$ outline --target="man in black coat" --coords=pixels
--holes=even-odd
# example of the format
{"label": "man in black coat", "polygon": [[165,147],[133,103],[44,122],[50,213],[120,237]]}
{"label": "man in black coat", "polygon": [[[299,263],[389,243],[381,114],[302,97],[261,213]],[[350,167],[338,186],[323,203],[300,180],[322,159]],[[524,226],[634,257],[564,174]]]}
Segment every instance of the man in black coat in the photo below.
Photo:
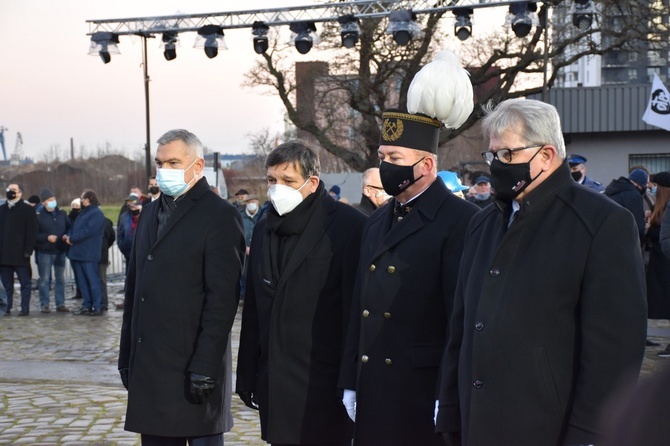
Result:
{"label": "man in black coat", "polygon": [[[381,182],[386,192],[394,197],[384,208],[371,216],[364,230],[357,282],[351,314],[340,386],[345,389],[344,401],[356,423],[354,445],[443,445],[442,438],[434,433],[434,414],[437,397],[438,371],[448,332],[448,325],[466,229],[469,220],[480,208],[452,194],[441,180],[437,181],[437,144],[440,122],[423,115],[414,115],[397,111],[386,111],[383,115],[383,129],[379,150]],[[384,130],[393,125],[403,129],[402,136],[392,135]]]}
{"label": "man in black coat", "polygon": [[644,199],[643,197],[646,191],[646,187],[648,182],[648,174],[641,169],[633,169],[627,178],[623,176],[617,179],[611,181],[605,190],[604,194],[621,206],[627,209],[633,214],[641,244],[644,240],[646,231],[645,222]]}
{"label": "man in black coat", "polygon": [[378,167],[373,167],[363,172],[362,179],[362,194],[360,202],[356,208],[368,216],[384,204],[391,198],[384,190],[382,185]]}
{"label": "man in black coat", "polygon": [[13,293],[14,273],[20,282],[21,301],[21,309],[18,316],[27,316],[29,312],[31,292],[31,283],[30,258],[35,246],[38,229],[37,220],[34,208],[22,200],[23,190],[19,184],[12,183],[7,186],[6,194],[7,200],[0,208],[0,277],[7,294],[7,303],[6,314],[9,315],[13,305]]}
{"label": "man in black coat", "polygon": [[128,270],[118,367],[124,384],[129,391],[125,430],[142,433],[142,445],[203,445],[223,445],[223,432],[230,428],[229,389],[225,388],[230,369],[225,367],[225,355],[239,299],[239,283],[245,246],[241,217],[236,209],[211,191],[203,174],[202,144],[196,136],[185,130],[171,130],[159,138],[156,155],[157,179],[162,192],[160,198],[145,207],[138,223]]}
{"label": "man in black coat", "polygon": [[337,385],[344,334],[349,314],[362,228],[366,217],[352,207],[334,200],[328,193],[319,178],[320,166],[318,156],[301,141],[290,141],[279,146],[268,155],[266,164],[271,206],[265,215],[256,225],[251,245],[238,360],[236,391],[247,406],[260,409],[262,438],[269,443],[287,445],[350,445],[353,425],[341,403]]}
{"label": "man in black coat", "polygon": [[600,444],[602,432],[597,425],[604,406],[625,379],[636,380],[640,370],[646,339],[646,308],[644,272],[634,220],[630,213],[596,192],[573,182],[568,167],[558,113],[553,106],[534,100],[514,99],[503,102],[482,121],[484,135],[490,139],[489,150],[482,154],[491,167],[491,175],[496,191],[496,203],[479,212],[470,222],[459,275],[449,343],[444,357],[437,428],[451,444],[470,446],[544,446]]}

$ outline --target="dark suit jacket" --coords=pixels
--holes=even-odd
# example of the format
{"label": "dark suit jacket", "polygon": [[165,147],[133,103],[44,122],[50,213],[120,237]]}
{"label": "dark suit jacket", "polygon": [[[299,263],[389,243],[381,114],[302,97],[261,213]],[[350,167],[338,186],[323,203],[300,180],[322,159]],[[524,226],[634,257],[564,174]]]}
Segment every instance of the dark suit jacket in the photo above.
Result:
{"label": "dark suit jacket", "polygon": [[20,199],[10,210],[8,203],[3,204],[0,208],[0,265],[7,266],[30,266],[30,257],[35,247],[37,234],[38,230],[37,219],[34,209]]}
{"label": "dark suit jacket", "polygon": [[264,282],[263,265],[266,248],[267,217],[260,220],[256,226],[251,246],[237,372],[237,392],[250,391],[256,393],[260,407],[262,438],[270,443],[291,444],[319,444],[343,442],[351,439],[353,425],[342,405],[337,383],[345,329],[348,319],[362,230],[366,217],[351,206],[334,201],[321,185],[313,204],[316,208],[299,240],[274,289]]}
{"label": "dark suit jacket", "polygon": [[357,391],[355,445],[442,445],[442,439],[434,433],[433,415],[437,397],[438,371],[447,336],[456,282],[467,224],[480,208],[452,194],[440,180],[436,180],[418,198],[409,215],[391,228],[395,199],[370,217],[364,231],[358,275],[347,340],[347,347],[340,386]]}
{"label": "dark suit jacket", "polygon": [[[187,437],[211,435],[225,431],[224,403],[225,377],[224,356],[239,300],[239,283],[245,246],[241,218],[238,210],[209,190],[206,180],[202,178],[179,201],[158,239],[157,235],[159,201],[154,201],[143,209],[136,232],[128,270],[118,369],[129,368],[129,391],[125,428],[131,431],[154,435]],[[190,371],[215,378],[216,390],[203,405],[194,404],[188,395]]]}
{"label": "dark suit jacket", "polygon": [[464,446],[549,446],[599,443],[598,418],[603,405],[627,373],[637,379],[645,347],[646,329],[646,307],[644,273],[635,224],[631,214],[600,194],[573,182],[566,162],[523,199],[522,213],[506,230],[509,214],[500,203],[487,207],[474,217],[468,230],[454,307],[449,344],[444,359],[439,413],[437,423],[438,431],[462,432]]}

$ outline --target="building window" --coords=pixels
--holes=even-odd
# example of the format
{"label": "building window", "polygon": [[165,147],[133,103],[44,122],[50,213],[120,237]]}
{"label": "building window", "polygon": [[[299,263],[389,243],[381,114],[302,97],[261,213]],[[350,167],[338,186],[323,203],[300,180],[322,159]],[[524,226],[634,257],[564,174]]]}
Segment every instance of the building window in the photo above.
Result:
{"label": "building window", "polygon": [[637,80],[638,74],[636,69],[629,69],[628,71],[628,75],[629,79],[633,81]]}
{"label": "building window", "polygon": [[639,154],[629,155],[629,171],[632,166],[642,165],[646,167],[650,174],[654,174],[660,172],[670,170],[670,153],[666,154]]}

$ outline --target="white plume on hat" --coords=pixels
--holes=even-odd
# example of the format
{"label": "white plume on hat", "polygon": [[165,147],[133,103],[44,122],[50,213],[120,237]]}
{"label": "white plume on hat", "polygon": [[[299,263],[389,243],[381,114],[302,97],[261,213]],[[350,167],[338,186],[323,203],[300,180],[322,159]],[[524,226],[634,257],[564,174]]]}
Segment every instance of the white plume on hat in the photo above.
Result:
{"label": "white plume on hat", "polygon": [[433,61],[427,64],[415,75],[408,90],[407,103],[408,112],[413,114],[422,113],[443,122],[447,128],[458,128],[465,122],[474,109],[473,89],[468,72],[461,65],[460,57],[451,51],[445,50],[437,53]]}

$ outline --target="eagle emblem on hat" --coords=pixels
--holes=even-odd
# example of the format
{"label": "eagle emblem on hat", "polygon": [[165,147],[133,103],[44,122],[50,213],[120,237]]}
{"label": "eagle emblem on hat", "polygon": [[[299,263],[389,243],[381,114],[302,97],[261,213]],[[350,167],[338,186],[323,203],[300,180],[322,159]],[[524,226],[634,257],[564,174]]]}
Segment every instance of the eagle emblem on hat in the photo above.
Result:
{"label": "eagle emblem on hat", "polygon": [[383,140],[388,141],[395,141],[399,139],[402,135],[404,130],[404,126],[402,120],[398,119],[393,120],[391,119],[387,119],[383,121],[382,132],[382,136]]}

